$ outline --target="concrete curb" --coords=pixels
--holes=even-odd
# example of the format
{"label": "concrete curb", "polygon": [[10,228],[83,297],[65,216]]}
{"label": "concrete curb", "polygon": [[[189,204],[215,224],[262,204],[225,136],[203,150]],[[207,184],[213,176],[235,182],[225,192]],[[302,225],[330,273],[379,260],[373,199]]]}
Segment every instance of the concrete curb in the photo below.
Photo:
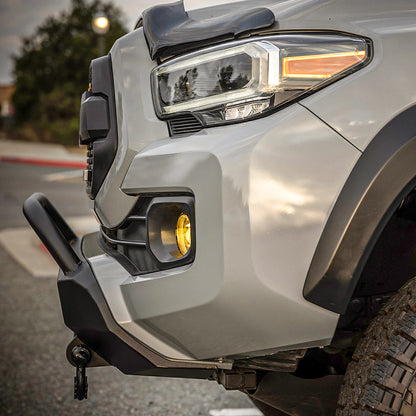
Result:
{"label": "concrete curb", "polygon": [[[0,230],[0,249],[6,250],[14,259],[18,263],[34,277],[56,277],[58,272],[58,267],[52,257],[31,228],[27,227],[20,227]],[[92,215],[90,216],[72,217],[66,218],[69,224],[78,236],[98,231],[99,225]]]}
{"label": "concrete curb", "polygon": [[7,163],[12,163],[66,168],[85,169],[86,165],[86,160],[85,153],[80,149],[74,148],[70,150],[62,145],[50,143],[39,143],[18,141],[0,138],[0,162]]}
{"label": "concrete curb", "polygon": [[30,158],[10,156],[0,156],[0,162],[7,163],[11,163],[24,164],[45,166],[56,167],[77,168],[82,169],[86,169],[86,162],[66,160],[58,160],[46,159]]}

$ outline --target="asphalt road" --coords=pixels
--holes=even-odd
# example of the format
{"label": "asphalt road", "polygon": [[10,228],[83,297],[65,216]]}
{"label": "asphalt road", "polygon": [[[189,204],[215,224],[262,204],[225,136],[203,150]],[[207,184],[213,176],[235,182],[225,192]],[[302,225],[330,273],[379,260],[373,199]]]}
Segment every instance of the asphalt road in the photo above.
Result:
{"label": "asphalt road", "polygon": [[[25,199],[30,196],[33,192],[44,192],[48,197],[59,209],[64,216],[74,216],[89,215],[90,211],[89,206],[89,200],[85,192],[85,187],[83,182],[74,178],[70,178],[64,181],[54,180],[52,176],[57,174],[71,172],[71,170],[59,168],[6,163],[0,163],[0,229],[28,225],[22,214],[22,205]],[[74,172],[79,172],[79,178],[81,178],[81,171],[77,170]]]}
{"label": "asphalt road", "polygon": [[[65,353],[66,345],[71,339],[71,332],[63,325],[55,279],[51,278],[34,278],[24,271],[0,246],[0,415],[94,415],[187,416],[208,415],[211,409],[252,407],[251,403],[242,393],[225,391],[221,386],[209,381],[126,376],[114,368],[88,369],[89,399],[81,402],[73,400],[73,383],[74,369],[66,362]],[[63,171],[59,169],[0,163],[0,229],[25,226],[26,222],[21,213],[22,201],[33,192],[41,191],[48,195],[65,216],[87,215],[89,210],[82,183],[46,181],[44,176]]]}

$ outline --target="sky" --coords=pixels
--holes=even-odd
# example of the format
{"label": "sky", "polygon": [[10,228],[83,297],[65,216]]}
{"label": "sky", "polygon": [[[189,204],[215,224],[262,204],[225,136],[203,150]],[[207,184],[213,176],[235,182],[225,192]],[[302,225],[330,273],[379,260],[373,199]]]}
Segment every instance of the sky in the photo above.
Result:
{"label": "sky", "polygon": [[[50,15],[58,15],[61,11],[69,9],[71,0],[0,0],[0,84],[9,84],[13,82],[12,73],[12,62],[11,55],[19,53],[20,38],[33,34],[35,29]],[[138,17],[143,10],[155,4],[172,2],[174,0],[113,0],[113,3],[121,9],[125,16],[125,23],[127,28],[131,30],[136,22]],[[194,8],[205,7],[211,4],[217,4],[226,3],[228,0],[185,0],[185,8],[190,9]]]}

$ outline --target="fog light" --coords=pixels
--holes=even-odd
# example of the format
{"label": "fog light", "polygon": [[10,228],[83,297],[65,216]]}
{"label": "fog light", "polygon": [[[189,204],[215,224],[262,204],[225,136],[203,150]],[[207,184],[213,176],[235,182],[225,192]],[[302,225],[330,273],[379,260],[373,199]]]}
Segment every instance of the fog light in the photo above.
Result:
{"label": "fog light", "polygon": [[182,213],[178,219],[176,227],[176,232],[175,230],[177,244],[180,252],[183,257],[188,252],[191,246],[191,223],[189,218],[187,214]]}
{"label": "fog light", "polygon": [[171,196],[167,197],[157,197],[152,200],[147,211],[147,221],[148,241],[149,247],[155,258],[159,263],[171,263],[176,265],[187,264],[193,261],[195,254],[195,231],[194,202],[192,197],[184,196]]}

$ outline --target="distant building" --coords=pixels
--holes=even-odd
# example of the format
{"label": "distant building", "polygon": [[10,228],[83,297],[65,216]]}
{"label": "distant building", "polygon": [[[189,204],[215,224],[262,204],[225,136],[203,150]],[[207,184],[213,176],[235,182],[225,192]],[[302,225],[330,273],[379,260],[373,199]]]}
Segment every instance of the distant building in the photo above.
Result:
{"label": "distant building", "polygon": [[13,85],[0,85],[0,116],[3,118],[8,118],[14,115],[14,110],[12,104],[12,96],[15,90],[15,86]]}

